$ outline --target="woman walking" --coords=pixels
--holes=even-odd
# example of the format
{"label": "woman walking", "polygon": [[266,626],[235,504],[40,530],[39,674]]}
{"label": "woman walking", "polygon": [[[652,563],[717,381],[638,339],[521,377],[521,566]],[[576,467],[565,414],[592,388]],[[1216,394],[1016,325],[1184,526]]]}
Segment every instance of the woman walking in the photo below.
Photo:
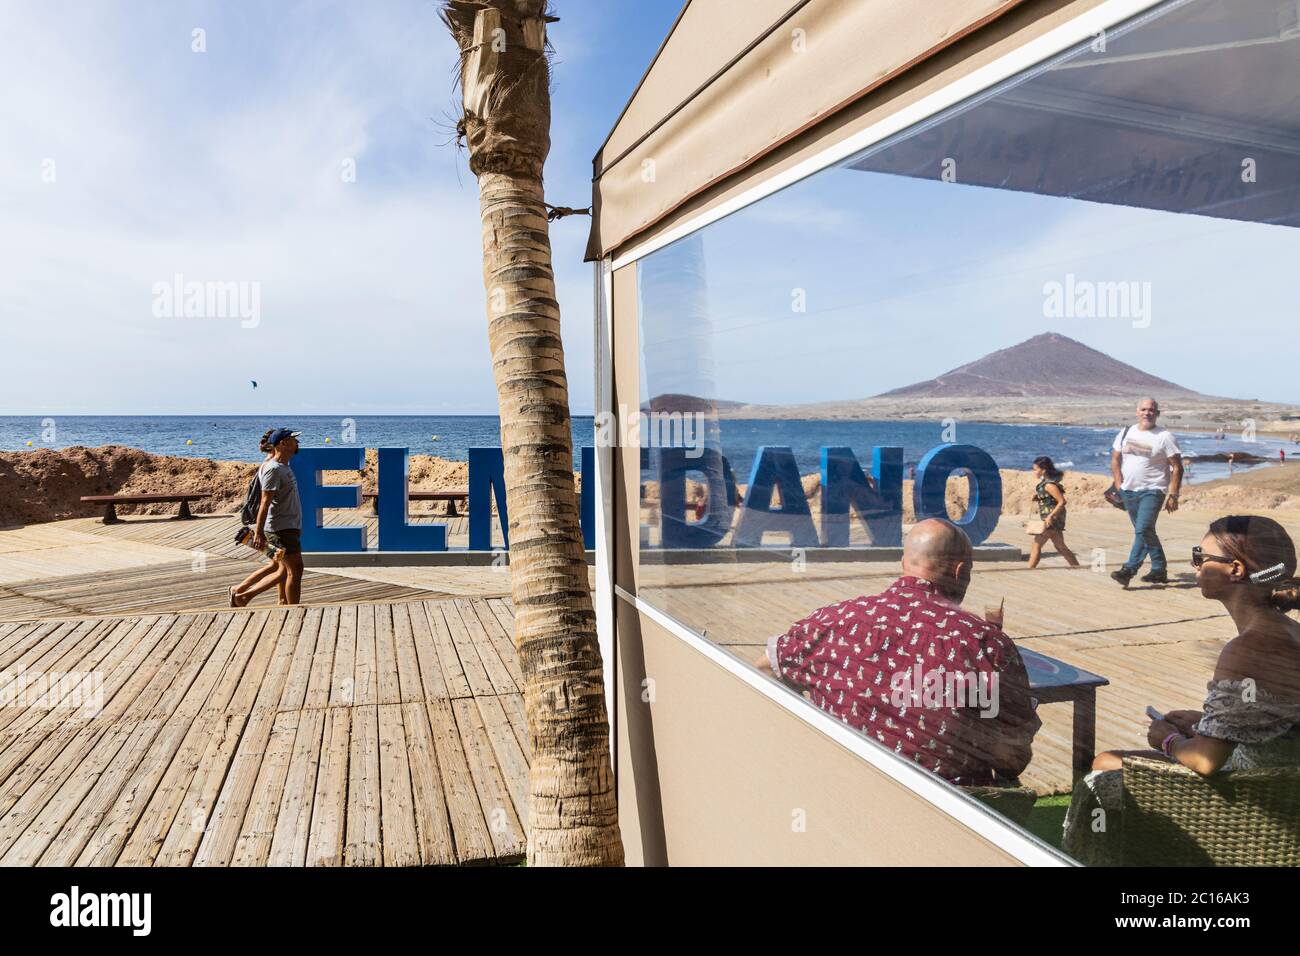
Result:
{"label": "woman walking", "polygon": [[[229,588],[229,607],[236,608],[243,606],[248,602],[242,598],[245,592],[255,589],[261,590],[260,586],[274,577],[279,597],[279,604],[284,605],[288,604],[286,583],[287,579],[286,570],[280,560],[281,555],[277,555],[266,564],[259,567],[241,582]],[[277,429],[271,428],[266,431],[259,441],[259,449],[264,455],[262,466],[273,459],[275,450],[268,440]]]}
{"label": "woman walking", "polygon": [[1040,563],[1044,543],[1051,541],[1060,555],[1065,558],[1070,567],[1080,567],[1078,559],[1065,543],[1064,534],[1066,523],[1066,500],[1062,482],[1063,474],[1054,464],[1050,457],[1041,456],[1033,461],[1033,473],[1039,479],[1035,493],[1035,499],[1044,528],[1034,536],[1028,566],[1032,570]]}

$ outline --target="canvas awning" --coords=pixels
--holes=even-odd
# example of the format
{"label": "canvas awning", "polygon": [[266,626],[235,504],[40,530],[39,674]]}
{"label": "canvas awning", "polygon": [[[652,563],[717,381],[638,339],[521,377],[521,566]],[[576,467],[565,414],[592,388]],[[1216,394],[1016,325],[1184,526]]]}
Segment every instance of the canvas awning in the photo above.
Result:
{"label": "canvas awning", "polygon": [[851,167],[868,172],[937,179],[941,159],[952,163],[959,184],[1275,225],[1300,226],[1300,90],[1294,82],[1300,57],[1300,5],[1274,0],[1241,0],[1233,4],[1190,4],[1160,13],[1159,28],[1113,36],[1105,50],[1086,49],[985,99],[932,122],[924,132],[879,145]]}
{"label": "canvas awning", "polygon": [[[1300,96],[1289,81],[1300,47],[1300,5],[1294,0],[1244,0],[1234,5],[1188,4],[1161,13],[1162,29],[1115,38],[1106,51],[1087,52],[966,109],[961,120],[935,122],[927,134],[880,145],[854,166],[863,171],[930,178],[938,176],[938,156],[954,161],[964,184],[1281,225],[1300,226],[1300,193],[1293,187],[1300,173]],[[596,259],[671,223],[698,196],[720,192],[743,171],[791,143],[809,139],[834,116],[847,114],[890,79],[926,72],[916,68],[965,35],[1004,17],[1011,35],[1018,24],[1076,15],[1097,2],[1032,0],[934,0],[924,3],[889,0],[754,0],[746,5],[719,0],[691,0],[595,161],[593,226],[586,256]],[[1057,135],[1062,121],[1070,122],[1070,137]]]}
{"label": "canvas awning", "polygon": [[976,29],[1020,5],[1026,0],[851,0],[689,0],[657,56],[594,161],[593,223],[586,258],[600,258],[654,225],[673,210]]}

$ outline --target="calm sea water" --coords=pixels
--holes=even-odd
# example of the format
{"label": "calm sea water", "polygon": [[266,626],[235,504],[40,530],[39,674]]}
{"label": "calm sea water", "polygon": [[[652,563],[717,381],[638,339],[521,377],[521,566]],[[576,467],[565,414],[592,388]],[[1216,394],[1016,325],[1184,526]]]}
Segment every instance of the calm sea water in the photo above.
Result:
{"label": "calm sea water", "polygon": [[[0,449],[13,452],[38,447],[124,445],[159,454],[250,461],[258,461],[257,440],[266,428],[283,423],[302,431],[305,446],[343,443],[348,420],[330,416],[301,416],[278,419],[226,416],[57,416],[53,418],[14,416],[0,418]],[[790,445],[804,473],[817,470],[821,445],[844,445],[853,448],[865,465],[873,445],[902,446],[907,464],[912,464],[944,438],[940,427],[930,422],[870,422],[763,420],[725,420],[720,423],[723,450],[743,482],[757,448],[762,445]],[[1035,456],[1050,455],[1063,469],[1105,474],[1116,429],[957,423],[955,440],[985,448],[1003,468],[1028,469]],[[389,446],[407,447],[413,452],[464,461],[469,447],[499,445],[499,420],[494,416],[360,416],[355,418],[354,443],[368,447]],[[1300,457],[1300,448],[1267,437],[1248,443],[1235,436],[1220,442],[1208,434],[1179,434],[1182,449],[1191,455],[1235,451],[1276,458],[1280,447]],[[586,416],[573,419],[574,446],[594,444],[593,418]],[[1193,482],[1226,476],[1226,465],[1204,462],[1193,465]]]}
{"label": "calm sea water", "polygon": [[[352,444],[368,447],[406,447],[416,454],[427,454],[464,461],[469,447],[500,445],[499,419],[495,416],[357,416],[353,418],[297,415],[272,418],[232,416],[110,416],[0,417],[0,449],[11,451],[37,447],[63,448],[78,445],[93,447],[110,444],[125,445],[158,454],[255,462],[262,459],[256,445],[267,428],[280,425],[301,431],[303,447],[340,444],[350,437]],[[572,422],[575,445],[591,445],[593,438],[593,418],[576,416]],[[52,438],[42,421],[53,422]]]}

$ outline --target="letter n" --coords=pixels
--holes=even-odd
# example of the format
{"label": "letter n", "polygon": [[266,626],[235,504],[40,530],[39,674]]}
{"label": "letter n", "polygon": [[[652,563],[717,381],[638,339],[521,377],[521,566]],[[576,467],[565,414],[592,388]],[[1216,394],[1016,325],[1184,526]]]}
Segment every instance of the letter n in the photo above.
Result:
{"label": "letter n", "polygon": [[849,447],[822,447],[821,454],[822,536],[827,547],[850,547],[850,511],[855,509],[866,526],[873,547],[900,547],[902,542],[902,483],[903,449],[898,447],[877,448],[873,450],[873,480],[869,481]]}

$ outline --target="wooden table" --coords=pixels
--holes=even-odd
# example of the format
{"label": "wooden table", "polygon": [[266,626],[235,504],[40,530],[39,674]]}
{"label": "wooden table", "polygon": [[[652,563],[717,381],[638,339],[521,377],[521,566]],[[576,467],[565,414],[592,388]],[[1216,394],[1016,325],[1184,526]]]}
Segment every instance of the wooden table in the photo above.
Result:
{"label": "wooden table", "polygon": [[102,520],[104,524],[113,524],[120,523],[115,507],[118,504],[140,504],[180,502],[180,508],[175,520],[188,520],[194,518],[189,507],[189,502],[211,497],[207,494],[183,493],[181,494],[134,494],[81,496],[80,501],[84,503],[105,504],[105,512]]}
{"label": "wooden table", "polygon": [[1024,647],[1019,647],[1028,675],[1032,695],[1041,703],[1069,702],[1073,704],[1072,763],[1075,781],[1090,771],[1095,749],[1096,701],[1096,687],[1109,685],[1108,679]]}

